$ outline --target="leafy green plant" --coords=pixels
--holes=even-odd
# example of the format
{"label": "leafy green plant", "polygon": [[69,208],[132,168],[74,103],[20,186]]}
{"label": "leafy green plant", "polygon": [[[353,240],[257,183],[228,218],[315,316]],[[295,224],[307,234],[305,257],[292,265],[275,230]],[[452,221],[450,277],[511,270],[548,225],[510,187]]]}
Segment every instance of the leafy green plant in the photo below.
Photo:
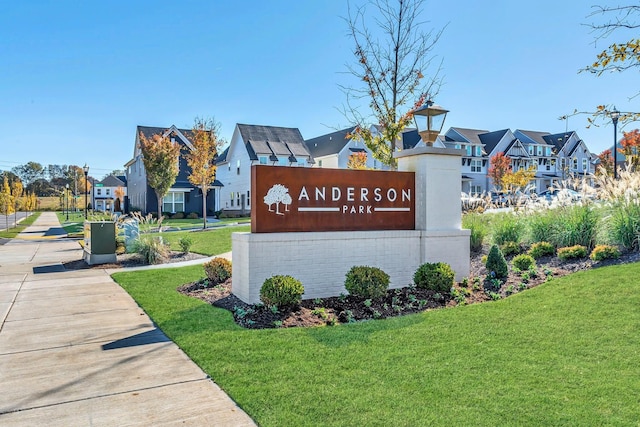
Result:
{"label": "leafy green plant", "polygon": [[161,263],[167,259],[170,253],[170,250],[168,245],[164,243],[162,237],[155,237],[143,236],[136,241],[133,246],[134,251],[140,255],[146,264],[157,264]]}
{"label": "leafy green plant", "polygon": [[193,243],[193,241],[190,237],[185,235],[181,237],[178,241],[181,249],[184,254],[188,254]]}
{"label": "leafy green plant", "polygon": [[521,270],[528,270],[536,264],[535,259],[530,255],[524,254],[520,254],[513,258],[512,263],[513,266]]}
{"label": "leafy green plant", "polygon": [[426,263],[421,265],[414,274],[414,284],[419,288],[427,289],[439,292],[449,292],[453,285],[455,274],[450,265],[442,262],[436,263]]}
{"label": "leafy green plant", "polygon": [[514,241],[508,241],[499,246],[504,256],[516,255],[521,253],[522,252],[522,248],[519,243],[518,243]]}
{"label": "leafy green plant", "polygon": [[260,299],[266,306],[275,306],[281,308],[287,308],[299,305],[302,295],[304,292],[304,288],[300,281],[288,275],[275,275],[270,278],[266,279],[263,284],[260,291]]}
{"label": "leafy green plant", "polygon": [[515,285],[512,284],[507,287],[505,291],[506,295],[510,295],[516,292],[516,288]]}
{"label": "leafy green plant", "polygon": [[574,245],[574,246],[558,248],[557,255],[560,259],[564,260],[580,258],[585,258],[587,255],[587,247],[580,245]]}
{"label": "leafy green plant", "polygon": [[502,285],[502,281],[494,277],[488,276],[486,280],[485,281],[484,286],[485,292],[489,293],[493,292],[497,292],[501,289]]}
{"label": "leafy green plant", "polygon": [[215,285],[219,284],[224,282],[231,277],[232,273],[232,266],[231,261],[221,257],[217,257],[203,264],[204,271],[208,279]]}
{"label": "leafy green plant", "polygon": [[566,247],[580,245],[589,248],[593,247],[596,239],[599,216],[598,212],[590,205],[571,205],[563,208],[559,210],[560,215],[557,219],[557,230],[555,237],[557,247]]}
{"label": "leafy green plant", "polygon": [[482,248],[483,242],[488,232],[488,228],[485,216],[475,213],[468,213],[462,216],[462,227],[470,230],[470,250],[473,252],[479,252]]}
{"label": "leafy green plant", "polygon": [[486,267],[489,272],[494,274],[496,278],[501,279],[506,278],[508,274],[508,266],[506,261],[500,249],[497,244],[493,244],[491,248],[487,257]]}
{"label": "leafy green plant", "polygon": [[620,257],[620,253],[619,249],[615,246],[607,245],[597,245],[593,250],[590,255],[590,259],[596,261],[600,261],[608,259],[615,259]]}
{"label": "leafy green plant", "polygon": [[[528,217],[527,222],[529,234],[529,240],[534,243],[548,241],[549,237],[554,235],[556,231],[557,219],[557,213],[552,209],[548,209],[544,210],[538,211]],[[534,258],[539,258],[534,255],[533,254]]]}
{"label": "leafy green plant", "polygon": [[378,298],[386,295],[390,280],[389,275],[382,270],[376,267],[362,266],[353,266],[346,275],[345,288],[351,295],[358,296],[364,298]]}
{"label": "leafy green plant", "polygon": [[494,244],[501,245],[507,242],[520,242],[523,231],[522,225],[516,215],[509,213],[497,217],[492,223],[492,236]]}
{"label": "leafy green plant", "polygon": [[527,253],[535,259],[538,259],[544,256],[553,256],[555,253],[555,249],[554,245],[548,242],[544,241],[538,241],[540,242],[533,243]]}

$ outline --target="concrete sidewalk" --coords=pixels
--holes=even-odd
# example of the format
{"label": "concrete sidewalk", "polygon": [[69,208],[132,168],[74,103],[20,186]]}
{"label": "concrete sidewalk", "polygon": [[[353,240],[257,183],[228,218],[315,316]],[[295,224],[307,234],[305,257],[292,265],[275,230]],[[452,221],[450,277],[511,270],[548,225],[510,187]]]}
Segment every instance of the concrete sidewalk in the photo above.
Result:
{"label": "concrete sidewalk", "polygon": [[0,426],[97,426],[204,425],[253,426],[253,421],[172,342],[157,328],[126,292],[116,284],[104,270],[96,269],[65,271],[62,262],[81,259],[82,251],[77,241],[61,238],[53,239],[49,236],[60,235],[60,225],[54,213],[43,213],[36,222],[25,230],[29,240],[16,239],[0,247]]}

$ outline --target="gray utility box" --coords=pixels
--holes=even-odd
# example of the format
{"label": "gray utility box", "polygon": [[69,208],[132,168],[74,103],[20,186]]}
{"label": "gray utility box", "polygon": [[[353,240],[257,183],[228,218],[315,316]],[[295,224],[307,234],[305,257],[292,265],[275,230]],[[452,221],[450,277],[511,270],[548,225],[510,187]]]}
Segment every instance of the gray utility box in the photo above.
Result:
{"label": "gray utility box", "polygon": [[117,262],[116,251],[116,240],[115,223],[112,221],[84,221],[84,259],[89,265],[109,263],[113,263]]}

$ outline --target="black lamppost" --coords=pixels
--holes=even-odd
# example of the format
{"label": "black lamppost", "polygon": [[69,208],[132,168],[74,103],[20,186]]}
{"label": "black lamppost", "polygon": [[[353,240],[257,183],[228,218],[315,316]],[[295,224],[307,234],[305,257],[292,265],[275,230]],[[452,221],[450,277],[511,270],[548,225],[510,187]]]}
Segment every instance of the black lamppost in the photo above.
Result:
{"label": "black lamppost", "polygon": [[69,185],[67,182],[66,187],[66,193],[65,191],[66,199],[66,220],[68,223],[69,219]]}
{"label": "black lamppost", "polygon": [[83,168],[84,173],[85,177],[85,220],[88,219],[88,203],[87,199],[88,195],[88,174],[89,168],[86,163]]}
{"label": "black lamppost", "polygon": [[614,134],[613,157],[613,165],[614,179],[618,179],[617,168],[617,126],[619,118],[621,113],[617,110],[615,105],[610,113],[611,118],[614,126]]}

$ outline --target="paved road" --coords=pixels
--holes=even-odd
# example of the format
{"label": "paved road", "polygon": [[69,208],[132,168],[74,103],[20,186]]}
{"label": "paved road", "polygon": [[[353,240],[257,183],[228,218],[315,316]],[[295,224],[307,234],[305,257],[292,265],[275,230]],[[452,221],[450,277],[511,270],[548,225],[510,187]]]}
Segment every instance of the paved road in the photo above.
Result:
{"label": "paved road", "polygon": [[33,226],[27,227],[28,239],[16,239],[0,247],[0,426],[145,426],[168,425],[219,426],[254,426],[253,421],[172,342],[160,331],[124,290],[117,285],[103,269],[65,271],[62,263],[82,258],[82,252],[77,242],[69,239],[48,237],[59,233],[60,226],[54,213],[43,213]]}
{"label": "paved road", "polygon": [[[13,228],[17,222],[27,217],[28,214],[25,212],[17,212],[17,215],[12,214],[7,216],[0,214],[0,231],[7,230],[7,223],[9,228]],[[16,220],[17,217],[17,221]]]}

